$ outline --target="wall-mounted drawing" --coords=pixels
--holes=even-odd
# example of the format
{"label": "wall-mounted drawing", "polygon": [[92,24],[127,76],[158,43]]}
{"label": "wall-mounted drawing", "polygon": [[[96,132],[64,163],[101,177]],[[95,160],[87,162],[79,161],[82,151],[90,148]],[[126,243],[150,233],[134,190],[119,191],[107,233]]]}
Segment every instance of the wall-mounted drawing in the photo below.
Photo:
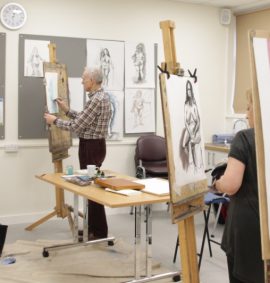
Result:
{"label": "wall-mounted drawing", "polygon": [[167,110],[171,126],[172,145],[175,173],[175,186],[176,194],[181,195],[183,186],[205,179],[204,166],[204,144],[202,131],[201,116],[199,105],[199,97],[197,85],[193,83],[193,79],[176,76],[172,76],[166,81],[167,105]]}
{"label": "wall-mounted drawing", "polygon": [[58,113],[59,111],[57,102],[55,101],[58,97],[58,73],[56,72],[45,72],[45,81],[46,95],[47,109],[49,113]]}
{"label": "wall-mounted drawing", "polygon": [[108,93],[110,97],[112,113],[111,122],[110,120],[108,135],[108,140],[122,140],[123,138],[123,117],[124,97],[124,92],[122,91],[108,91]]}
{"label": "wall-mounted drawing", "polygon": [[70,108],[76,111],[82,111],[84,106],[85,94],[82,83],[82,79],[80,78],[73,78],[69,77],[68,80],[69,95],[70,103]]}
{"label": "wall-mounted drawing", "polygon": [[132,43],[127,41],[125,44],[125,88],[155,88],[155,63],[154,56],[155,58],[154,44],[147,44],[143,42]]}
{"label": "wall-mounted drawing", "polygon": [[155,132],[155,89],[126,89],[125,92],[125,133],[136,133],[151,132]]}
{"label": "wall-mounted drawing", "polygon": [[49,50],[48,46],[50,42],[51,41],[31,40],[25,40],[24,53],[24,76],[37,77],[43,77],[43,62],[49,62]]}
{"label": "wall-mounted drawing", "polygon": [[124,42],[119,41],[115,41],[97,40],[87,39],[87,66],[91,67],[95,66],[99,66],[103,73],[103,84],[104,89],[110,90],[114,90],[123,91],[124,87]]}

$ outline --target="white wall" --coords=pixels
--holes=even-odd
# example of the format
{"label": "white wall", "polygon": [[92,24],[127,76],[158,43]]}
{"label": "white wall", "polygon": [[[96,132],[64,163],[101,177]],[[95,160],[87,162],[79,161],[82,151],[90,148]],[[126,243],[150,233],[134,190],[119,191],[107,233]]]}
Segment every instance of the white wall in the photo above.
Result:
{"label": "white wall", "polygon": [[[191,5],[162,0],[78,0],[74,1],[60,0],[20,0],[19,2],[27,9],[28,19],[26,25],[18,31],[9,31],[0,26],[0,32],[6,32],[6,125],[5,140],[0,141],[0,223],[10,223],[31,221],[51,211],[55,204],[54,188],[50,185],[37,180],[34,175],[53,171],[53,166],[47,140],[18,140],[18,45],[20,33],[29,34],[120,40],[129,41],[140,40],[158,43],[158,63],[164,62],[162,36],[158,22],[169,19],[175,22],[175,39],[178,60],[184,70],[197,68],[198,80],[200,91],[205,141],[209,141],[213,133],[224,131],[226,104],[225,94],[227,83],[227,44],[228,28],[219,24],[219,12],[217,8],[195,5]],[[122,142],[109,142],[107,157],[104,163],[104,167],[134,175],[134,138],[127,138]],[[69,150],[70,158],[64,160],[63,165],[72,164],[78,168],[77,151],[77,140],[74,141],[75,146]],[[157,106],[157,133],[163,136],[163,126],[160,100],[158,91]],[[4,146],[11,144],[20,145],[17,153],[5,153]],[[0,7],[7,2],[0,0]],[[67,194],[67,203],[71,198]]]}

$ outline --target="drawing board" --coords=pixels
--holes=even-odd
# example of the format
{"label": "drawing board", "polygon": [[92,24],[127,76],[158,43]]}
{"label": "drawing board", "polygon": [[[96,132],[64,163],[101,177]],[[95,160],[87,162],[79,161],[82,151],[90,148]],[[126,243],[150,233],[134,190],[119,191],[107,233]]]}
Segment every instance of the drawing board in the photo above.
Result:
{"label": "drawing board", "polygon": [[254,110],[254,117],[255,139],[256,145],[257,167],[258,186],[259,196],[260,220],[262,247],[262,255],[264,260],[270,259],[270,242],[269,238],[270,232],[270,172],[270,154],[269,156],[270,138],[269,134],[270,130],[270,123],[269,125],[270,115],[269,109],[270,101],[270,83],[269,85],[270,77],[270,32],[264,31],[250,31],[249,35],[252,77],[252,87]]}
{"label": "drawing board", "polygon": [[[65,101],[69,104],[68,84],[66,67],[64,64],[52,63],[45,62],[43,65],[44,69],[44,74],[46,74],[45,79],[46,96],[47,108],[52,107],[52,101],[56,98],[60,98]],[[51,125],[48,132],[49,134],[49,151],[53,154],[53,158],[58,158],[63,159],[63,155],[72,144],[71,131],[64,131],[58,128],[54,125]],[[67,119],[65,113],[60,109],[57,116],[62,119]],[[49,89],[48,85],[53,81],[53,90]],[[56,85],[57,90],[54,89]],[[47,77],[49,79],[47,82]]]}
{"label": "drawing board", "polygon": [[204,145],[202,129],[202,118],[199,105],[199,96],[197,84],[194,84],[193,79],[174,75],[170,75],[169,80],[165,74],[160,74],[160,80],[162,103],[167,149],[167,156],[169,171],[169,177],[171,202],[178,205],[185,202],[202,196],[208,190],[205,172],[204,149]]}

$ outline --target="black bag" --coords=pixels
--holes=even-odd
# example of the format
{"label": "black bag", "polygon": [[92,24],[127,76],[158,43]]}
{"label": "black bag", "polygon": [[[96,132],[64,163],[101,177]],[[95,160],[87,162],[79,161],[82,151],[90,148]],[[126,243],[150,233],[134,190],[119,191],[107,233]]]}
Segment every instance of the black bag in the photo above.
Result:
{"label": "black bag", "polygon": [[7,231],[8,226],[4,225],[1,225],[0,223],[0,258],[3,250],[6,237]]}
{"label": "black bag", "polygon": [[[221,176],[225,174],[224,173],[227,167],[227,162],[218,163],[211,173],[212,179],[212,183],[216,180],[220,179]],[[224,203],[221,208],[218,220],[219,225],[220,224],[225,224],[225,222],[227,215],[227,211],[229,203]],[[217,213],[219,205],[220,204],[214,204],[214,209],[215,213]],[[221,193],[220,195],[222,195]]]}

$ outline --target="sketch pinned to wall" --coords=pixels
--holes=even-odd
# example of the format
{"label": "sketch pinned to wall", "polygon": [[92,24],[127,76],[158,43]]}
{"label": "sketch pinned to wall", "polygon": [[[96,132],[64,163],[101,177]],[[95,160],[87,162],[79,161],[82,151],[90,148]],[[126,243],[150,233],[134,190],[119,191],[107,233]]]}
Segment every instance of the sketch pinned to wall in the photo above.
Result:
{"label": "sketch pinned to wall", "polygon": [[[199,105],[199,97],[197,85],[193,83],[193,79],[171,75],[169,79],[166,81],[167,103],[167,112],[169,116],[171,132],[172,152],[173,160],[175,171],[175,184],[174,189],[176,195],[180,196],[183,194],[192,195],[193,188],[187,188],[188,192],[183,192],[183,187],[189,184],[206,179],[204,171],[204,144],[202,131],[201,116]],[[206,190],[203,186],[202,190]]]}
{"label": "sketch pinned to wall", "polygon": [[68,81],[69,91],[70,107],[70,108],[78,112],[83,110],[84,104],[84,95],[85,95],[82,83],[80,82],[82,81],[81,78],[70,78],[69,76]]}
{"label": "sketch pinned to wall", "polygon": [[58,73],[56,72],[45,72],[45,79],[46,97],[47,109],[49,113],[58,113],[59,111],[57,102],[55,101],[58,97]]}
{"label": "sketch pinned to wall", "polygon": [[122,140],[123,138],[123,118],[124,98],[124,92],[122,91],[108,91],[110,98],[111,103],[112,115],[109,126],[108,137],[109,140]]}
{"label": "sketch pinned to wall", "polygon": [[99,66],[103,73],[103,82],[102,86],[107,90],[115,90],[122,91],[124,88],[124,42],[118,41],[95,40],[87,39],[87,66],[92,67]]}
{"label": "sketch pinned to wall", "polygon": [[2,97],[0,97],[0,125],[4,125],[4,98]]}
{"label": "sketch pinned to wall", "polygon": [[33,40],[25,40],[24,53],[24,76],[35,77],[43,77],[43,62],[49,62],[49,50],[48,46],[50,42],[51,41]]}
{"label": "sketch pinned to wall", "polygon": [[125,45],[125,88],[155,88],[155,53],[154,44],[149,44],[142,42],[133,43],[131,42],[126,42]]}
{"label": "sketch pinned to wall", "polygon": [[125,133],[138,133],[155,132],[155,89],[126,89],[125,94]]}
{"label": "sketch pinned to wall", "polygon": [[[269,123],[270,117],[269,107],[270,103],[270,95],[269,97],[270,90],[270,86],[269,82],[270,76],[270,39],[266,37],[254,37],[253,42],[254,56],[256,69],[256,73],[258,86],[259,102],[261,114],[261,121],[262,132],[261,134],[263,142],[264,152],[264,160],[265,164],[262,164],[261,167],[264,166],[265,178],[266,194],[268,209],[268,232],[270,235],[270,184],[270,175],[269,170],[270,166],[270,162],[268,149],[270,148]],[[255,123],[255,133],[259,124]]]}

